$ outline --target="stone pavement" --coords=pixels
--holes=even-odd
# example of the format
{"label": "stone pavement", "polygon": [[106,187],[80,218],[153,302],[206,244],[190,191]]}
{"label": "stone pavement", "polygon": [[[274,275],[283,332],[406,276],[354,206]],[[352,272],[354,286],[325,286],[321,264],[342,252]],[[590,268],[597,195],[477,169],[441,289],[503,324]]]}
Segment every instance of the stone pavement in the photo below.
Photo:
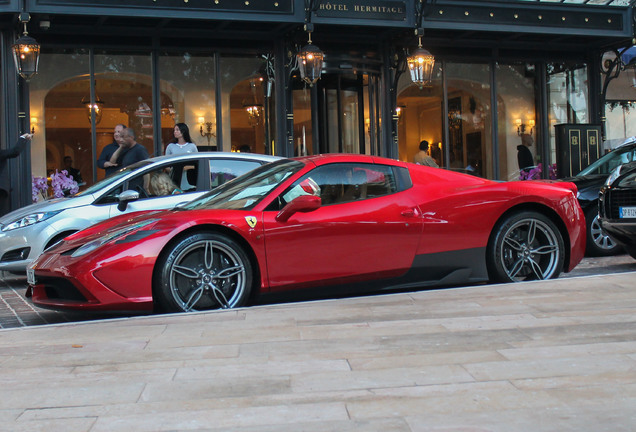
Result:
{"label": "stone pavement", "polygon": [[[115,314],[111,313],[64,312],[42,309],[34,306],[24,296],[26,289],[26,276],[20,276],[0,271],[0,329],[49,324],[82,321],[116,317],[123,317],[131,315],[126,313]],[[587,275],[610,274],[625,272],[636,271],[636,261],[628,255],[619,255],[608,257],[587,257],[570,273],[563,273],[560,277],[573,277]]]}
{"label": "stone pavement", "polygon": [[435,431],[578,431],[636,431],[636,272],[624,273],[502,285],[493,285],[256,307],[207,313],[154,316],[0,330],[0,431],[215,431],[262,432],[335,431],[412,432]]}

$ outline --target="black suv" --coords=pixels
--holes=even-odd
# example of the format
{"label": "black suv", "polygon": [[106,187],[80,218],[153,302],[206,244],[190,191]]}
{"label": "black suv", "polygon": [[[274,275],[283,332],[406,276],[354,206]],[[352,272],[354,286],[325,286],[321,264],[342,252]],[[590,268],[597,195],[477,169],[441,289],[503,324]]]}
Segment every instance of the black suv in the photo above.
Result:
{"label": "black suv", "polygon": [[632,162],[615,169],[610,175],[601,189],[599,197],[599,215],[602,228],[622,245],[631,256],[636,259],[636,162]]}
{"label": "black suv", "polygon": [[612,171],[619,166],[636,160],[636,140],[628,140],[587,167],[573,177],[561,179],[575,183],[578,189],[578,200],[585,214],[587,234],[586,255],[591,256],[605,256],[612,255],[622,252],[622,246],[602,231],[598,215],[599,191]]}

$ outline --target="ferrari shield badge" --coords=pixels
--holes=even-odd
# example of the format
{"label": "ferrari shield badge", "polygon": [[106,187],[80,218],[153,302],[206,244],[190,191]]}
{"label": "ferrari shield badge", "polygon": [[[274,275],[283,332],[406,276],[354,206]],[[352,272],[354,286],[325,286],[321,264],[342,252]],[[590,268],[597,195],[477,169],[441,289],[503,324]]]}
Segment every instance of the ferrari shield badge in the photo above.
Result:
{"label": "ferrari shield badge", "polygon": [[257,222],[257,221],[256,217],[252,216],[246,216],[245,219],[250,228],[254,228],[256,226]]}

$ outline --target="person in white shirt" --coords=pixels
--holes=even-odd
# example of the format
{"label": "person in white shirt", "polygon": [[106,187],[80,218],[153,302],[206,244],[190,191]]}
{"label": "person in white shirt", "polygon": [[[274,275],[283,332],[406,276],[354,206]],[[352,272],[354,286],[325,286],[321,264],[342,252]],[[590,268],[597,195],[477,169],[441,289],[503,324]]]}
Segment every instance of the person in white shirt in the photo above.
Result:
{"label": "person in white shirt", "polygon": [[170,155],[190,153],[198,152],[197,146],[192,142],[190,135],[188,126],[184,123],[177,123],[174,128],[174,141],[169,144],[166,149],[165,154]]}
{"label": "person in white shirt", "polygon": [[429,143],[425,140],[421,140],[419,147],[420,151],[415,155],[414,159],[414,163],[427,166],[434,167],[439,167],[435,161],[428,153]]}

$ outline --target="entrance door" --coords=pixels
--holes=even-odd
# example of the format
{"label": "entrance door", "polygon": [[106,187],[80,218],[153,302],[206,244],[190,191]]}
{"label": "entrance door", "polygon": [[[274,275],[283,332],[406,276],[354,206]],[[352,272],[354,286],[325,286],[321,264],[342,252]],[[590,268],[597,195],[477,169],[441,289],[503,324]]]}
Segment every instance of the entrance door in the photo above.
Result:
{"label": "entrance door", "polygon": [[380,114],[379,103],[379,75],[364,73],[325,73],[312,89],[308,88],[294,90],[294,155],[330,153],[379,154]]}

